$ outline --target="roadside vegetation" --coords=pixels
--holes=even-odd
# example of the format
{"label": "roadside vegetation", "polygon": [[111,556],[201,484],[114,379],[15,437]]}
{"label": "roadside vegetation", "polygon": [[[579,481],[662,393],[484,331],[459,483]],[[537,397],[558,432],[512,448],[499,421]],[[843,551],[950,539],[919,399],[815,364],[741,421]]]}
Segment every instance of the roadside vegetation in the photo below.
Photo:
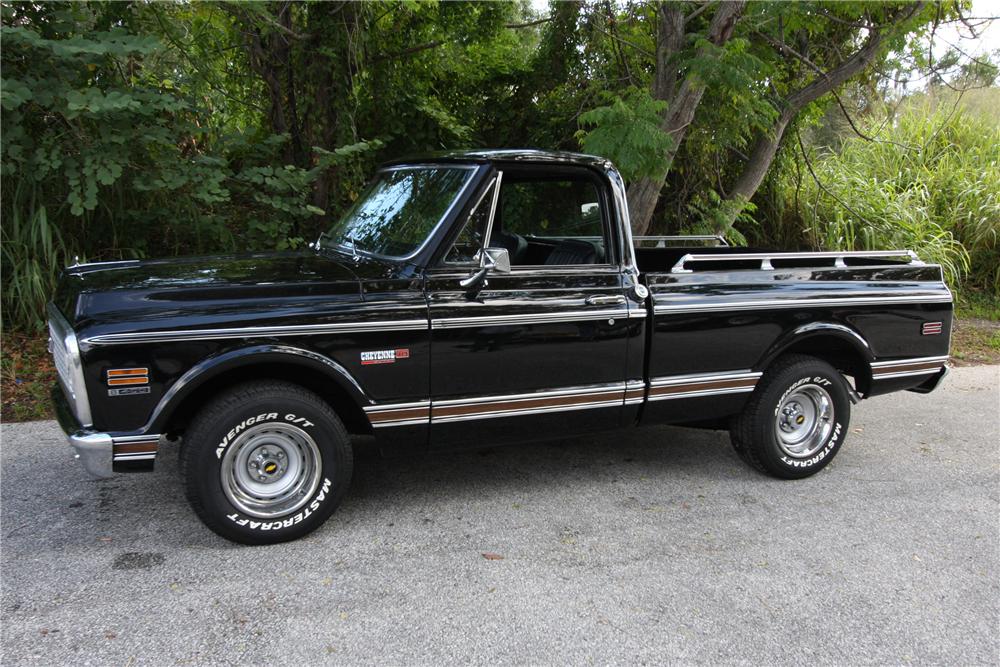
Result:
{"label": "roadside vegetation", "polygon": [[795,224],[800,224],[810,246],[833,249],[848,247],[860,249],[907,248],[918,250],[923,260],[941,264],[951,285],[981,305],[984,294],[1000,295],[1000,113],[1000,89],[992,88],[969,95],[989,102],[994,109],[987,113],[967,106],[953,93],[913,97],[890,115],[888,109],[864,121],[860,130],[869,140],[856,135],[845,138],[837,147],[817,146],[803,157],[808,174],[785,173],[785,200]]}
{"label": "roadside vegetation", "polygon": [[389,157],[449,148],[521,146],[594,152],[615,160],[627,179],[636,233],[722,233],[734,242],[788,249],[909,248],[942,265],[959,302],[956,359],[998,362],[996,323],[1000,319],[1000,126],[997,54],[968,57],[968,43],[942,54],[927,46],[945,25],[983,26],[966,2],[802,3],[740,2],[559,2],[536,14],[527,2],[417,3],[392,2],[6,3],[2,5],[0,228],[3,420],[41,418],[52,371],[44,351],[44,310],[62,266],[79,261],[301,248],[352,203],[376,164]]}

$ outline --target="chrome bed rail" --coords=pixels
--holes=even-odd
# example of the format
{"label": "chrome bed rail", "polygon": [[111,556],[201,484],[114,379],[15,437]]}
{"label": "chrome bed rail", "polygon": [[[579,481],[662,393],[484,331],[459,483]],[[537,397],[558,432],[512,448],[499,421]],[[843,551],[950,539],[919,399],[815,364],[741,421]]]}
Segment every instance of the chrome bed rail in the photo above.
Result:
{"label": "chrome bed rail", "polygon": [[[920,266],[925,265],[912,250],[894,250],[892,251],[839,251],[805,252],[743,253],[721,254],[687,254],[680,258],[671,269],[671,273],[692,273],[692,269],[687,268],[687,264],[699,262],[742,261],[756,261],[760,263],[759,270],[775,270],[772,261],[805,259],[832,260],[832,268],[848,268],[844,259],[851,258],[876,259],[897,258],[906,258],[909,265]],[[872,264],[876,266],[881,264]]]}
{"label": "chrome bed rail", "polygon": [[670,243],[682,242],[713,242],[715,246],[728,247],[729,245],[724,236],[720,235],[669,235],[665,236],[637,236],[633,237],[633,242],[636,247],[650,247],[655,248],[678,247]]}

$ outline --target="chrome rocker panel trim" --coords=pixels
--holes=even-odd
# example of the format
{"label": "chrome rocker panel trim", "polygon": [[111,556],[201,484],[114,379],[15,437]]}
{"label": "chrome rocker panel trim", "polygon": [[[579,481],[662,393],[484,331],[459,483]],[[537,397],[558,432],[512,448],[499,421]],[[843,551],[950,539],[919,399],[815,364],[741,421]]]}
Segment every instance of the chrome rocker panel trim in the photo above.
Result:
{"label": "chrome rocker panel trim", "polygon": [[[643,391],[645,386],[640,380],[628,385],[624,382],[564,388],[519,394],[491,395],[433,401],[428,400],[394,404],[367,406],[364,410],[374,428],[432,424],[523,415],[544,414],[594,408],[622,406],[626,403],[626,387]],[[547,401],[550,405],[537,405]]]}
{"label": "chrome rocker panel trim", "polygon": [[928,357],[912,358],[890,361],[879,361],[870,363],[873,380],[883,380],[930,375],[941,372],[949,358],[947,355]]}
{"label": "chrome rocker panel trim", "polygon": [[737,371],[690,374],[653,378],[650,382],[650,389],[646,400],[650,402],[745,393],[753,392],[762,373],[746,369]]}
{"label": "chrome rocker panel trim", "polygon": [[655,378],[649,383],[636,379],[625,382],[564,388],[517,394],[475,396],[458,399],[432,400],[370,406],[363,408],[374,428],[434,424],[527,415],[535,415],[589,409],[638,405],[644,402],[752,392],[763,373],[750,370],[681,375]]}
{"label": "chrome rocker panel trim", "polygon": [[428,424],[430,420],[430,410],[431,402],[427,400],[413,402],[367,406],[363,408],[371,424],[375,428],[422,425]]}
{"label": "chrome rocker panel trim", "polygon": [[870,365],[874,368],[886,367],[886,366],[909,365],[934,362],[939,362],[944,363],[949,359],[949,355],[942,355],[938,356],[900,359],[902,360],[872,362]]}

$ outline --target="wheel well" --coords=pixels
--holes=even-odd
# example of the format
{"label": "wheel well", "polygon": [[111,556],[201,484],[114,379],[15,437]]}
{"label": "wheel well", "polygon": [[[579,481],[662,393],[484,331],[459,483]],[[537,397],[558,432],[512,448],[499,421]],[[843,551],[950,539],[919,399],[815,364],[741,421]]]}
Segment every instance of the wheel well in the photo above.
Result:
{"label": "wheel well", "polygon": [[169,434],[182,433],[201,407],[227,389],[237,384],[250,381],[281,380],[301,386],[314,392],[331,406],[343,422],[349,434],[370,435],[372,430],[366,415],[350,394],[335,381],[320,371],[296,364],[262,363],[235,368],[209,380],[183,399],[170,415],[163,432]]}
{"label": "wheel well", "polygon": [[868,362],[855,346],[843,339],[836,336],[824,335],[817,335],[802,339],[782,350],[780,354],[797,353],[809,355],[825,361],[844,374],[853,377],[855,388],[862,396],[867,395],[870,388],[871,378],[871,369]]}

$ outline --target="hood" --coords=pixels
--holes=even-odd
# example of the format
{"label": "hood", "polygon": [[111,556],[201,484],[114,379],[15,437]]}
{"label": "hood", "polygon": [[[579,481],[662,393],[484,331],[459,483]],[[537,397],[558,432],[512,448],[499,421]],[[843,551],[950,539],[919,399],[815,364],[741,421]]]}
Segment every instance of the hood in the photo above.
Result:
{"label": "hood", "polygon": [[[98,263],[67,268],[59,282],[54,302],[74,327],[98,323],[133,322],[211,313],[221,319],[254,313],[284,311],[296,307],[316,307],[317,303],[361,300],[359,267],[333,256],[306,252],[287,252]],[[372,273],[372,266],[361,270]]]}

